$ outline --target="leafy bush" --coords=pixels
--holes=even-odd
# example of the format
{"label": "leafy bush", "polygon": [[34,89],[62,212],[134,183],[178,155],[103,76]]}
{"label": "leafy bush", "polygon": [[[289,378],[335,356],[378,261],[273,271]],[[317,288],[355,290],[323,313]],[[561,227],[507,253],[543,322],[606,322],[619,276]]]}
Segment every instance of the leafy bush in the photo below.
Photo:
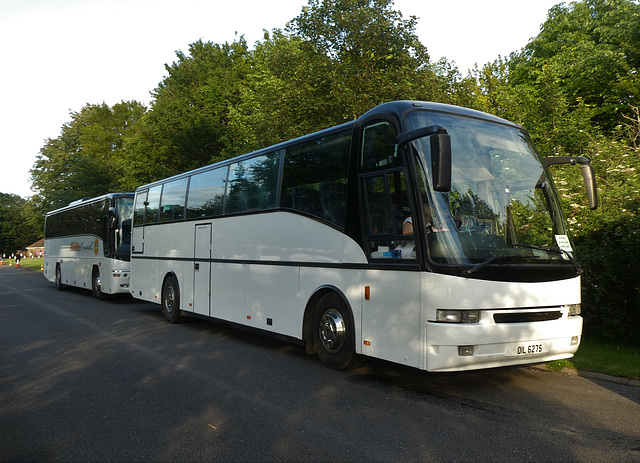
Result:
{"label": "leafy bush", "polygon": [[[580,174],[566,170],[562,172],[563,179],[558,182],[565,196],[565,208],[569,211],[568,219],[575,243],[577,255],[585,270],[583,277],[583,312],[585,319],[585,334],[631,345],[640,345],[640,280],[637,275],[638,261],[640,254],[640,221],[638,214],[640,207],[640,150],[636,144],[637,136],[640,131],[640,117],[629,124],[620,126],[617,135],[609,139],[602,136],[592,139],[585,153],[592,159],[598,182],[600,201],[597,211],[590,211],[575,198],[582,188]],[[638,108],[632,108],[637,115]]]}

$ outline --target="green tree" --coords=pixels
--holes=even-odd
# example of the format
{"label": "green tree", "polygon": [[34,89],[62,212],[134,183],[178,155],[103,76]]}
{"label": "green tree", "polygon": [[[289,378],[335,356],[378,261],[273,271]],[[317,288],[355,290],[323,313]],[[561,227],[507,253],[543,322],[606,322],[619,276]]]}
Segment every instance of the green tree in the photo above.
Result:
{"label": "green tree", "polygon": [[274,30],[271,35],[267,33],[251,55],[251,69],[243,83],[241,103],[229,111],[235,133],[240,134],[229,154],[235,154],[286,140],[357,118],[376,105],[386,101],[401,99],[425,99],[442,101],[453,94],[444,78],[437,75],[437,68],[430,64],[427,51],[415,34],[416,18],[404,19],[401,13],[392,9],[390,0],[325,1],[311,0],[298,17],[289,22],[285,30]]}
{"label": "green tree", "polygon": [[287,140],[343,122],[344,112],[337,99],[332,95],[334,88],[334,64],[330,58],[315,51],[311,45],[298,37],[285,35],[281,30],[276,30],[270,35],[266,32],[263,41],[257,43],[251,55],[251,70],[242,83],[241,100],[238,105],[230,108],[229,117],[234,138],[225,151],[229,155],[234,155]]}
{"label": "green tree", "polygon": [[479,80],[473,73],[463,77],[455,63],[450,61],[445,58],[441,58],[440,60],[429,65],[429,71],[432,77],[427,78],[428,85],[424,92],[416,99],[428,100],[436,102],[461,106],[481,110],[487,111],[486,103],[482,97],[482,87],[478,84]]}
{"label": "green tree", "polygon": [[514,90],[525,98],[527,109],[524,124],[535,134],[539,144],[550,151],[560,146],[571,152],[578,152],[586,147],[588,140],[585,134],[598,130],[610,135],[621,120],[620,114],[628,114],[630,105],[638,106],[640,99],[640,4],[630,0],[587,0],[580,2],[562,3],[551,8],[539,35],[520,52],[512,55],[509,78]]}
{"label": "green tree", "polygon": [[474,99],[464,106],[473,107],[482,111],[502,117],[511,121],[521,123],[521,115],[518,109],[519,105],[509,80],[509,60],[501,57],[499,57],[492,62],[486,64],[481,68],[475,67],[472,72],[472,76],[477,85],[473,92]]}
{"label": "green tree", "polygon": [[27,246],[35,241],[41,236],[39,228],[33,227],[28,210],[28,201],[16,195],[10,194],[0,193],[0,254],[10,254],[18,250],[22,250]]}
{"label": "green tree", "polygon": [[229,132],[228,111],[239,103],[240,85],[247,71],[247,56],[249,52],[245,40],[242,38],[234,43],[221,45],[199,41],[190,45],[188,54],[177,52],[177,61],[166,67],[168,75],[153,92],[153,100],[150,109],[127,138],[127,156],[130,172],[127,180],[129,188],[224,159],[222,153],[234,131]]}
{"label": "green tree", "polygon": [[343,112],[342,117],[348,120],[358,117],[371,108],[386,101],[398,99],[427,99],[436,92],[435,76],[429,65],[429,56],[426,48],[419,40],[415,32],[417,18],[412,16],[405,20],[400,12],[392,9],[393,0],[310,0],[300,15],[288,24],[287,31],[313,45],[315,51],[329,58],[332,65],[332,77],[330,97],[337,101]]}
{"label": "green tree", "polygon": [[146,109],[142,104],[133,101],[119,103],[110,108],[107,104],[95,105],[88,104],[78,112],[71,112],[71,121],[63,125],[60,136],[46,141],[31,171],[32,187],[37,193],[33,203],[46,210],[57,208],[79,198],[96,196],[121,189],[128,168],[124,155],[124,138],[126,133],[142,115]]}

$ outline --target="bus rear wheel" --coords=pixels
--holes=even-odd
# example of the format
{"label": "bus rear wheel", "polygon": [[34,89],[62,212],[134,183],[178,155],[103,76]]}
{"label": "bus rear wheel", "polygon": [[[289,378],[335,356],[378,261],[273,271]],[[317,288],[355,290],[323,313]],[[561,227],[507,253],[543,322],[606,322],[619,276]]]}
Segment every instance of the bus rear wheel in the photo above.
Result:
{"label": "bus rear wheel", "polygon": [[64,284],[62,282],[61,272],[61,268],[60,264],[56,264],[55,279],[55,284],[57,289],[60,290],[64,290],[65,288]]}
{"label": "bus rear wheel", "polygon": [[172,274],[166,278],[162,291],[162,299],[161,301],[163,314],[169,323],[178,323],[184,320],[184,318],[181,314],[180,307],[180,292],[177,280]]}
{"label": "bus rear wheel", "polygon": [[329,293],[321,298],[315,309],[313,319],[313,336],[318,355],[322,362],[328,367],[340,370],[356,368],[362,365],[363,359],[355,353],[354,345],[355,337],[353,324],[349,309],[340,296],[334,293]]}
{"label": "bus rear wheel", "polygon": [[101,300],[105,299],[105,295],[102,291],[101,286],[101,280],[100,271],[96,266],[92,273],[92,293],[97,299]]}

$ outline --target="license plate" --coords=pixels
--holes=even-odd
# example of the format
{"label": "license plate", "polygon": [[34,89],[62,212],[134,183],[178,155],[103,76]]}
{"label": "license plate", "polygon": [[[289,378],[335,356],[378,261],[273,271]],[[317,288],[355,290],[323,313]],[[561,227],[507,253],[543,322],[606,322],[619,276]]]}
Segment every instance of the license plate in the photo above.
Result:
{"label": "license plate", "polygon": [[546,343],[540,342],[529,342],[525,343],[517,343],[512,345],[509,350],[509,355],[514,356],[525,356],[542,354],[548,352],[548,347]]}

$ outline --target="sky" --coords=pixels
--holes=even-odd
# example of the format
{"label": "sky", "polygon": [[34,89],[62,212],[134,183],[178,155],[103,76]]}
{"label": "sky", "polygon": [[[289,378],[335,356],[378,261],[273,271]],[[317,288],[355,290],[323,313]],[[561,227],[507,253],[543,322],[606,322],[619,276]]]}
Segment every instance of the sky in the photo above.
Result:
{"label": "sky", "polygon": [[[46,140],[58,138],[63,125],[71,120],[70,113],[78,111],[87,104],[107,104],[111,106],[121,101],[137,100],[149,106],[151,92],[166,76],[165,65],[176,61],[176,51],[188,52],[188,45],[199,40],[216,43],[232,42],[243,34],[250,46],[263,38],[264,31],[285,27],[287,22],[298,16],[309,0],[245,0],[241,1],[199,0],[0,0],[0,165],[0,192],[15,194],[25,198],[32,195],[29,172]],[[393,7],[406,17],[418,17],[416,32],[434,62],[443,57],[455,62],[463,75],[477,63],[479,67],[522,48],[538,34],[550,8],[562,0],[395,0]]]}

